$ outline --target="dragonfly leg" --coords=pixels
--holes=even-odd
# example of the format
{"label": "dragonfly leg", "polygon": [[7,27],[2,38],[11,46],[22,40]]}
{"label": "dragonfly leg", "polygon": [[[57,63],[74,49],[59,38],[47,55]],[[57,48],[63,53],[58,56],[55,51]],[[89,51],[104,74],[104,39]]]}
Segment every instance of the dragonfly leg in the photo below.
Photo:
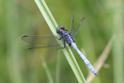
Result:
{"label": "dragonfly leg", "polygon": [[62,35],[61,37],[57,40],[61,40],[62,39]]}
{"label": "dragonfly leg", "polygon": [[66,43],[64,39],[63,42],[64,47],[62,48],[66,48]]}
{"label": "dragonfly leg", "polygon": [[66,48],[66,43],[63,39],[63,44],[64,46],[58,48],[58,49],[62,49]]}
{"label": "dragonfly leg", "polygon": [[63,42],[63,43],[64,46],[59,48],[63,49],[66,48],[66,43],[62,36],[57,40],[62,40]]}

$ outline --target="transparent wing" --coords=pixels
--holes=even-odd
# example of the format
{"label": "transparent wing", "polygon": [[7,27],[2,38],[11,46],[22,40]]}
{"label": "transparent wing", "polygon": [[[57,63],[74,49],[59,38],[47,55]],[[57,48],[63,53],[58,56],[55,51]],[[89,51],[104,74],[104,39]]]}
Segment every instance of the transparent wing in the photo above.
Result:
{"label": "transparent wing", "polygon": [[82,17],[79,21],[78,26],[77,24],[77,28],[78,29],[74,30],[75,25],[74,27],[74,16],[72,16],[71,21],[70,28],[70,32],[74,38],[80,30],[81,26],[82,25],[84,20],[85,20],[85,17]]}
{"label": "transparent wing", "polygon": [[70,26],[70,33],[73,33],[74,25],[74,16],[71,17]]}
{"label": "transparent wing", "polygon": [[74,32],[73,36],[76,36],[77,34],[80,30],[81,26],[83,23],[85,19],[85,17],[82,17],[79,21],[77,28],[78,29]]}
{"label": "transparent wing", "polygon": [[40,39],[45,40],[47,39],[45,38],[49,39],[53,39],[54,37],[50,35],[40,36],[42,35],[24,35],[20,38],[23,40],[29,43],[35,40],[42,40]]}
{"label": "transparent wing", "polygon": [[56,41],[54,36],[50,35],[40,36],[42,35],[24,35],[20,38],[23,40],[29,44],[30,44],[30,45],[29,49],[40,48],[54,47],[58,48],[59,46]]}

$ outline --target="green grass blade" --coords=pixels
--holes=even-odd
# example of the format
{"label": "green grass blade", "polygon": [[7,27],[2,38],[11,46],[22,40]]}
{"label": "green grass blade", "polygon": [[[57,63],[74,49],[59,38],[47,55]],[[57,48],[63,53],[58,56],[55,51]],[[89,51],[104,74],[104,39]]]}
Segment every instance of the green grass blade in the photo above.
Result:
{"label": "green grass blade", "polygon": [[[11,79],[10,83],[25,83],[22,81],[24,81],[22,77],[21,70],[21,65],[20,60],[21,62],[20,50],[20,46],[21,46],[18,39],[19,32],[19,28],[21,30],[19,26],[18,13],[17,8],[18,8],[16,4],[16,0],[12,0],[10,1],[6,1],[5,6],[5,13],[6,19],[5,17],[6,25],[5,29],[6,31],[6,37],[5,35],[3,36],[7,38],[6,39],[7,55],[7,65],[8,71],[4,71],[4,72],[8,72],[9,76],[9,79]],[[7,77],[6,79],[8,80]]]}
{"label": "green grass blade", "polygon": [[52,77],[49,69],[46,62],[44,61],[43,60],[43,65],[42,63],[44,70],[45,68],[45,71],[48,77],[49,83],[54,83],[54,81]]}
{"label": "green grass blade", "polygon": [[124,46],[123,39],[123,34],[124,36],[123,32],[124,34],[123,30],[124,26],[123,28],[123,18],[122,20],[123,16],[123,4],[122,0],[115,0],[115,2],[113,3],[111,3],[113,8],[111,9],[114,11],[113,16],[113,22],[112,20],[113,24],[114,32],[116,34],[116,38],[114,43],[113,54],[113,67],[114,73],[113,71],[114,75],[114,83],[123,83],[124,81],[124,73],[123,72],[124,68],[123,64],[124,60],[123,61],[124,55],[123,57],[124,53],[124,49],[123,46],[124,48],[123,44]]}
{"label": "green grass blade", "polygon": [[61,65],[61,60],[60,62],[61,58],[60,52],[59,51],[57,57],[56,70],[56,76],[55,83],[60,83],[60,77]]}
{"label": "green grass blade", "polygon": [[51,30],[54,35],[58,35],[56,33],[56,29],[54,28],[58,27],[57,23],[49,10],[47,6],[48,5],[46,5],[44,0],[35,0],[36,3],[39,9],[47,23]]}
{"label": "green grass blade", "polygon": [[[58,26],[58,25],[51,13],[46,4],[44,0],[35,0],[36,3],[39,9],[47,23],[49,27],[54,35],[55,36],[57,36],[56,29]],[[67,49],[63,49],[63,52],[68,62],[71,67],[72,71],[73,69],[74,74],[76,77],[79,83],[85,83],[85,80],[80,68],[79,67],[78,63],[77,62],[75,57],[74,56],[74,55],[69,47],[68,48],[68,52]],[[60,41],[57,42],[60,44]]]}

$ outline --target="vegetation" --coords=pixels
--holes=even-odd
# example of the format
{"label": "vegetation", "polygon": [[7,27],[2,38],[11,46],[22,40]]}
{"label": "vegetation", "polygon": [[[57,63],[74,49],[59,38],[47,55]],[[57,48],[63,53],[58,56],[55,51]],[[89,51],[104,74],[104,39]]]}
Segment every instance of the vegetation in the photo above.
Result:
{"label": "vegetation", "polygon": [[[0,3],[0,62],[0,83],[78,83],[86,83],[84,82],[91,83],[124,83],[124,76],[123,69],[124,69],[123,62],[124,46],[123,31],[124,33],[123,26],[123,1],[119,0],[115,0],[114,2],[110,1],[111,0],[105,1],[75,0],[70,1],[68,0],[38,0],[32,1],[26,0],[1,0]],[[78,34],[76,35],[75,40],[77,44],[80,49],[86,56],[91,62],[94,66],[98,73],[96,77],[91,73],[90,73],[88,69],[78,55],[74,50],[68,47],[65,49],[47,48],[29,49],[27,48],[31,46],[42,45],[45,41],[45,45],[56,42],[61,45],[62,45],[61,41],[56,40],[58,36],[55,30],[61,26],[65,26],[68,30],[70,27],[70,22],[72,15],[75,18],[74,23],[75,21],[74,27],[75,26],[74,30],[76,30],[78,24],[81,18],[85,16],[85,19]],[[42,39],[40,38],[36,39],[32,38],[27,41],[21,37],[26,34],[31,35],[50,35],[54,38]]]}

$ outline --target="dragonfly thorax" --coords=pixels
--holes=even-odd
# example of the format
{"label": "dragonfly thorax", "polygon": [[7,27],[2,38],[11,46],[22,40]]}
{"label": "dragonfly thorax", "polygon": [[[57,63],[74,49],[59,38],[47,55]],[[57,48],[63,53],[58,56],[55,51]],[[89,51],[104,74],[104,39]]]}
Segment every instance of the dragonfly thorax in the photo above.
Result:
{"label": "dragonfly thorax", "polygon": [[60,36],[60,39],[64,39],[62,40],[64,41],[68,44],[69,44],[70,47],[72,42],[73,44],[74,41],[72,36],[71,33],[70,33],[63,27],[61,27],[61,28],[57,30],[57,32]]}

